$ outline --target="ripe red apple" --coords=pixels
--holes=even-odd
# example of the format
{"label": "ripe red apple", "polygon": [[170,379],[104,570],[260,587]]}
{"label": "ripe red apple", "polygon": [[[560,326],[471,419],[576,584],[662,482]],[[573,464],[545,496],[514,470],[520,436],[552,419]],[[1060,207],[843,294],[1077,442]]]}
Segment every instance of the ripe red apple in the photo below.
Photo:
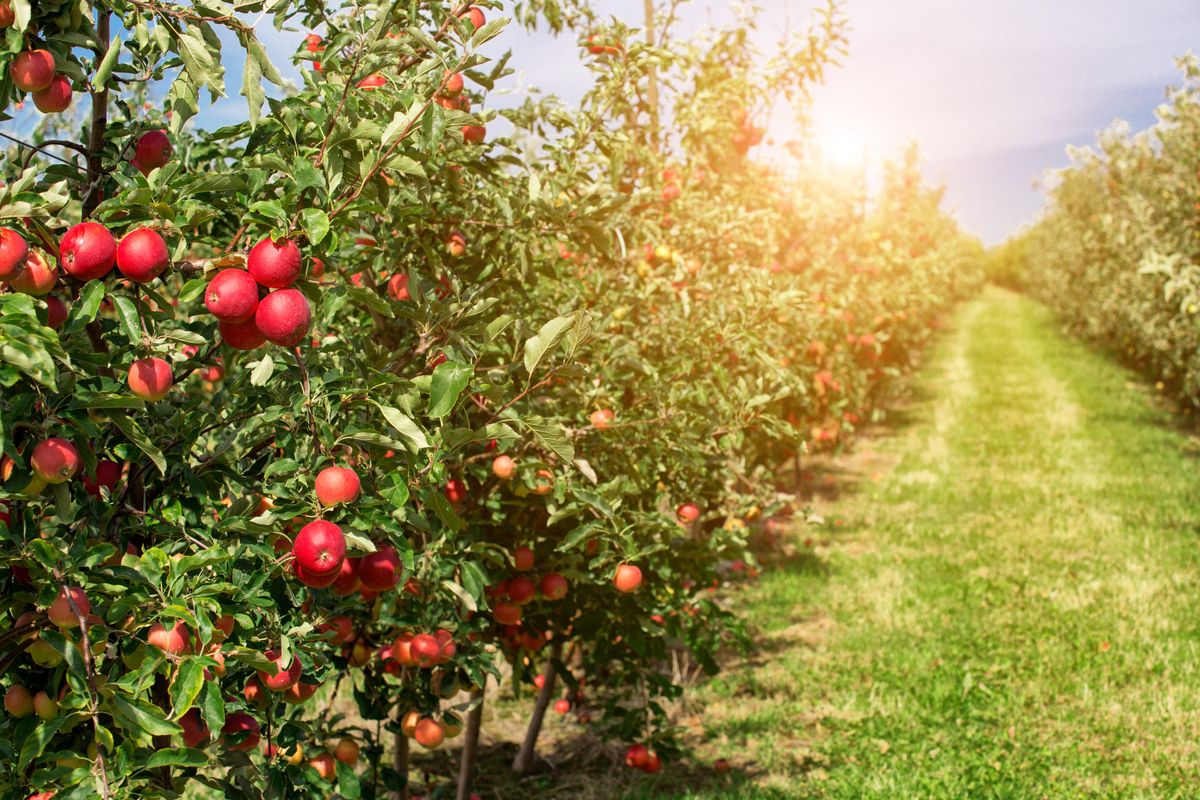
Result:
{"label": "ripe red apple", "polygon": [[315,693],[320,686],[319,684],[311,684],[299,681],[282,693],[286,702],[293,705],[303,703],[310,699]]}
{"label": "ripe red apple", "polygon": [[544,495],[548,494],[553,490],[554,480],[553,474],[549,470],[543,469],[539,469],[536,474],[537,479],[534,489],[535,494],[540,495]]}
{"label": "ripe red apple", "polygon": [[539,584],[539,588],[541,593],[546,600],[555,601],[561,600],[567,595],[569,588],[568,581],[561,575],[557,573],[548,573],[541,578]]}
{"label": "ripe red apple", "polygon": [[330,506],[354,501],[359,495],[361,486],[359,477],[352,469],[333,466],[324,469],[317,475],[314,485],[317,498],[319,503],[324,506]]}
{"label": "ripe red apple", "polygon": [[57,282],[58,272],[56,267],[49,265],[40,253],[31,251],[22,268],[17,275],[9,280],[9,285],[14,291],[35,296],[43,296],[49,293]]}
{"label": "ripe red apple", "polygon": [[361,559],[356,557],[349,557],[343,561],[336,578],[331,585],[334,594],[344,597],[351,595],[360,590],[362,584],[358,574],[358,569]]}
{"label": "ripe red apple", "polygon": [[161,358],[153,357],[135,361],[131,364],[127,379],[130,390],[136,396],[148,402],[156,402],[166,396],[173,384],[173,374],[170,364]]}
{"label": "ripe red apple", "polygon": [[144,227],[136,229],[125,235],[117,246],[116,255],[117,268],[127,279],[140,284],[147,283],[158,277],[170,265],[170,257],[166,243],[156,231]]}
{"label": "ripe red apple", "polygon": [[648,748],[642,744],[633,744],[628,747],[626,751],[625,760],[626,765],[632,768],[639,769],[644,769],[649,760],[650,752]]}
{"label": "ripe red apple", "polygon": [[399,301],[406,301],[412,299],[408,289],[409,279],[408,275],[404,273],[398,273],[391,276],[387,284],[389,296],[394,300]]}
{"label": "ripe red apple", "polygon": [[293,240],[287,239],[273,240],[268,237],[257,243],[249,252],[247,259],[247,268],[250,275],[257,283],[270,288],[285,288],[294,283],[302,274],[302,258],[299,249]]}
{"label": "ripe red apple", "polygon": [[464,79],[462,73],[451,73],[447,71],[443,86],[442,93],[446,96],[451,97],[455,97],[462,93],[464,86]]}
{"label": "ripe red apple", "polygon": [[211,734],[209,729],[204,721],[198,708],[193,707],[179,719],[179,724],[183,730],[182,739],[185,746],[191,748],[201,748],[209,741]]}
{"label": "ripe red apple", "polygon": [[69,229],[60,242],[59,249],[59,263],[66,272],[80,280],[89,280],[103,278],[115,265],[117,245],[115,239],[106,227],[96,222],[89,221],[78,224]]}
{"label": "ripe red apple", "polygon": [[444,664],[451,660],[457,652],[457,648],[452,635],[447,629],[439,629],[433,634],[439,645],[439,655],[437,661],[438,664]]}
{"label": "ripe red apple", "polygon": [[640,586],[642,582],[642,572],[638,566],[630,564],[621,564],[616,569],[613,580],[615,586],[619,591],[628,593],[636,591]]}
{"label": "ripe red apple", "polygon": [[515,460],[505,454],[497,457],[493,460],[492,467],[493,474],[498,478],[502,480],[510,480],[515,473],[516,467]]}
{"label": "ripe red apple", "polygon": [[465,237],[461,232],[456,230],[450,233],[445,240],[445,244],[447,251],[450,256],[455,258],[460,257],[465,254],[467,242]]}
{"label": "ripe red apple", "polygon": [[413,637],[408,646],[412,658],[417,666],[427,668],[437,665],[441,654],[441,646],[436,637],[430,634],[420,634]]}
{"label": "ripe red apple", "polygon": [[493,617],[495,621],[502,625],[520,625],[522,611],[520,606],[511,602],[502,601],[493,604]]}
{"label": "ripe red apple", "polygon": [[67,304],[59,298],[51,296],[44,298],[47,305],[47,326],[55,330],[59,329],[66,320],[69,314],[69,310]]}
{"label": "ripe red apple", "polygon": [[49,721],[54,719],[58,716],[59,710],[59,704],[46,691],[38,691],[33,697],[34,710],[37,716],[44,721]]}
{"label": "ripe red apple", "polygon": [[478,144],[484,141],[486,134],[486,127],[481,125],[467,125],[462,127],[462,133],[465,143]]}
{"label": "ripe red apple", "polygon": [[358,568],[358,577],[365,589],[374,592],[380,592],[392,589],[398,583],[402,570],[402,563],[394,548],[387,546],[382,546],[376,551],[362,556]]}
{"label": "ripe red apple", "polygon": [[58,484],[63,483],[72,478],[78,469],[80,462],[77,450],[69,440],[59,437],[54,437],[38,443],[33,450],[31,457],[31,467],[37,477],[49,484]]}
{"label": "ripe red apple", "polygon": [[677,508],[677,516],[680,522],[687,524],[693,523],[699,519],[701,514],[699,507],[693,503],[684,503]]}
{"label": "ripe red apple", "polygon": [[642,768],[645,773],[650,774],[654,774],[660,772],[663,764],[657,752],[651,751],[648,756],[646,765]]}
{"label": "ripe red apple", "polygon": [[362,89],[367,91],[382,87],[387,84],[386,76],[376,73],[363,78],[356,83],[356,88]]}
{"label": "ripe red apple", "polygon": [[482,27],[486,21],[486,17],[483,10],[477,6],[473,5],[459,15],[461,19],[468,19],[476,30]]}
{"label": "ripe red apple", "polygon": [[233,616],[229,614],[223,614],[213,621],[213,628],[212,641],[217,642],[223,641],[233,634],[236,622]]}
{"label": "ripe red apple", "polygon": [[238,269],[226,269],[219,272],[209,283],[205,293],[205,304],[207,309],[222,322],[241,322],[252,319],[259,303],[258,284],[248,272]]}
{"label": "ripe red apple", "polygon": [[72,98],[72,89],[70,81],[67,77],[61,74],[56,74],[46,88],[33,93],[33,100],[36,107],[43,113],[58,113],[64,111],[70,106]]}
{"label": "ripe red apple", "polygon": [[318,626],[318,630],[323,633],[333,632],[333,636],[330,641],[336,645],[342,645],[347,643],[354,638],[354,629],[353,622],[349,616],[343,615],[337,615],[330,618],[324,623]]}
{"label": "ripe red apple", "polygon": [[5,708],[11,716],[18,718],[25,717],[34,712],[33,696],[26,688],[18,684],[14,684],[5,692],[4,703]]}
{"label": "ripe red apple", "polygon": [[359,745],[352,739],[346,738],[342,738],[337,744],[333,755],[337,761],[351,766],[357,763],[360,751]]}
{"label": "ripe red apple", "polygon": [[443,489],[443,493],[449,502],[456,505],[464,502],[468,495],[467,489],[465,483],[461,480],[452,478],[447,481]]}
{"label": "ripe red apple", "polygon": [[588,419],[596,430],[603,430],[607,429],[615,418],[615,414],[612,410],[605,408],[592,412]]}
{"label": "ripe red apple", "polygon": [[91,612],[90,604],[86,595],[82,589],[73,587],[69,591],[69,595],[61,589],[56,597],[47,610],[47,617],[52,623],[61,628],[70,628],[78,626],[78,617],[82,616],[86,618]]}
{"label": "ripe red apple", "polygon": [[315,770],[322,779],[328,781],[334,778],[336,774],[336,764],[334,758],[328,753],[320,753],[308,761],[308,764]]}
{"label": "ripe red apple", "polygon": [[217,324],[223,343],[237,350],[246,351],[254,350],[266,342],[266,338],[259,330],[253,318],[244,321],[234,322],[222,320]]}
{"label": "ripe red apple", "polygon": [[256,747],[260,740],[259,730],[260,726],[256,719],[247,713],[238,711],[227,715],[225,724],[222,729],[222,742],[225,747],[232,750],[250,751]]}
{"label": "ripe red apple", "polygon": [[54,56],[47,50],[39,49],[20,52],[10,65],[10,76],[15,86],[23,92],[35,92],[48,88],[56,73]]}
{"label": "ripe red apple", "polygon": [[183,620],[175,620],[170,628],[166,628],[161,622],[154,623],[150,628],[147,634],[147,642],[165,653],[176,655],[180,655],[189,651],[191,636]]}
{"label": "ripe red apple", "polygon": [[0,0],[0,30],[10,28],[15,22],[15,12],[12,7],[11,0]]}
{"label": "ripe red apple", "polygon": [[524,605],[533,600],[536,594],[536,588],[532,580],[524,576],[518,576],[510,579],[508,586],[508,595],[510,600],[518,605]]}
{"label": "ripe red apple", "polygon": [[255,324],[266,339],[275,344],[286,347],[293,347],[303,341],[308,332],[311,320],[311,313],[307,298],[297,289],[279,289],[268,295],[259,302],[255,315]]}
{"label": "ripe red apple", "polygon": [[137,139],[134,158],[143,174],[147,174],[154,169],[166,165],[172,157],[173,149],[167,131],[159,129],[145,132]]}
{"label": "ripe red apple", "polygon": [[554,707],[555,712],[561,714],[567,714],[571,709],[571,705],[570,701],[564,698],[565,699],[560,699],[555,702]]}
{"label": "ripe red apple", "polygon": [[0,229],[0,281],[9,281],[18,275],[23,268],[29,254],[29,248],[27,242],[21,234],[11,228],[4,227]]}
{"label": "ripe red apple", "polygon": [[532,570],[535,564],[535,554],[533,550],[525,546],[518,546],[514,552],[514,560],[515,570],[523,572]]}
{"label": "ripe red apple", "polygon": [[83,484],[86,492],[93,497],[100,497],[102,488],[113,492],[121,476],[122,470],[121,465],[110,460],[99,460],[97,464],[94,476],[84,475]]}
{"label": "ripe red apple", "polygon": [[304,526],[297,535],[292,550],[297,566],[310,576],[318,577],[335,576],[339,572],[345,556],[346,547],[344,535],[338,526],[326,520],[316,520]]}
{"label": "ripe red apple", "polygon": [[442,723],[427,717],[420,720],[417,724],[414,734],[415,740],[425,748],[430,750],[437,749],[443,742],[445,738],[445,731]]}
{"label": "ripe red apple", "polygon": [[285,691],[297,683],[301,677],[302,667],[301,663],[294,653],[289,654],[289,659],[287,663],[283,662],[282,652],[275,650],[268,650],[264,655],[267,660],[275,664],[277,670],[274,674],[260,669],[257,673],[260,684],[270,691],[281,692]]}

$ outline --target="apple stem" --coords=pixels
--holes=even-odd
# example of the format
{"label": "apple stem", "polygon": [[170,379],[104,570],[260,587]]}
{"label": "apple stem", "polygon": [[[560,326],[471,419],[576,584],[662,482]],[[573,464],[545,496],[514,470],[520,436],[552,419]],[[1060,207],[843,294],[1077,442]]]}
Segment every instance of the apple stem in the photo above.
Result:
{"label": "apple stem", "polygon": [[524,740],[512,766],[513,771],[519,774],[526,774],[532,767],[536,752],[536,744],[545,715],[553,696],[557,675],[555,664],[561,660],[562,648],[561,639],[556,639],[551,645],[550,654],[543,671],[543,683],[537,697]]}
{"label": "apple stem", "polygon": [[478,747],[485,699],[486,687],[481,687],[474,690],[471,694],[471,700],[472,706],[466,722],[464,742],[457,789],[456,800],[470,800],[478,753]]}

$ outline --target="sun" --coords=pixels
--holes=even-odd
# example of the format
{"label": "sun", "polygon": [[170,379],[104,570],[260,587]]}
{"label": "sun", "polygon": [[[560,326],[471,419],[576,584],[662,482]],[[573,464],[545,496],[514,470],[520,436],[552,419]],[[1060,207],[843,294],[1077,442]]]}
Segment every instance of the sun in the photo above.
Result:
{"label": "sun", "polygon": [[814,139],[818,156],[830,165],[844,168],[861,166],[867,157],[867,143],[862,137],[841,126],[818,126],[814,133]]}

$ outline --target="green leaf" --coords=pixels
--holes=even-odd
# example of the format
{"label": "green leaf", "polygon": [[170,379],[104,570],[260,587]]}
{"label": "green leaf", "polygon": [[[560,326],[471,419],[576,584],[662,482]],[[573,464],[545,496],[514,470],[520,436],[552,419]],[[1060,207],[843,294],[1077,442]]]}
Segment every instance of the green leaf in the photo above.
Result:
{"label": "green leaf", "polygon": [[114,296],[113,301],[125,332],[131,344],[136,345],[141,342],[143,334],[139,312],[136,304],[131,298],[124,296]]}
{"label": "green leaf", "polygon": [[92,88],[98,91],[106,87],[114,67],[118,63],[122,41],[119,36],[114,36],[110,42],[106,53],[91,81]]}
{"label": "green leaf", "polygon": [[567,462],[574,461],[575,453],[573,445],[562,426],[540,417],[524,417],[517,421],[523,424],[532,432],[539,442]]}
{"label": "green leaf", "polygon": [[527,371],[531,376],[539,363],[548,351],[559,342],[574,323],[574,316],[560,316],[544,324],[535,336],[526,341],[524,349],[524,365]]}
{"label": "green leaf", "polygon": [[432,377],[427,415],[435,419],[447,416],[453,409],[460,395],[470,381],[473,371],[469,365],[460,362],[446,361],[436,367]]}
{"label": "green leaf", "polygon": [[162,452],[153,443],[136,422],[121,412],[114,412],[109,414],[110,419],[134,445],[149,457],[162,475],[166,476],[166,460]]}
{"label": "green leaf", "polygon": [[38,725],[31,734],[26,737],[22,743],[17,765],[17,771],[23,771],[28,764],[43,753],[47,745],[62,726],[71,717],[66,714],[62,714],[54,719]]}
{"label": "green leaf", "polygon": [[175,678],[170,687],[170,695],[173,711],[172,716],[176,719],[181,718],[194,704],[204,684],[204,668],[197,660],[189,659],[181,663]]}
{"label": "green leaf", "polygon": [[72,331],[81,328],[95,319],[105,294],[105,284],[98,280],[92,280],[87,283],[80,293],[78,300],[72,305],[66,329]]}
{"label": "green leaf", "polygon": [[265,354],[251,373],[250,381],[253,386],[263,386],[268,382],[273,374],[275,365],[273,359],[269,354]]}
{"label": "green leaf", "polygon": [[394,407],[377,405],[386,420],[397,432],[411,443],[414,448],[420,450],[431,447],[423,430],[409,417]]}
{"label": "green leaf", "polygon": [[314,208],[305,208],[301,213],[302,218],[307,237],[311,245],[319,245],[326,237],[330,228],[330,221],[327,215],[323,210]]}
{"label": "green leaf", "polygon": [[110,702],[115,718],[122,727],[128,730],[145,733],[154,736],[169,736],[182,732],[181,726],[162,717],[162,711],[156,707],[146,703],[133,703],[118,695],[114,695]]}
{"label": "green leaf", "polygon": [[206,766],[209,762],[209,756],[199,749],[170,747],[166,749],[156,751],[145,763],[144,768],[148,770],[168,766],[196,768]]}
{"label": "green leaf", "polygon": [[205,682],[200,705],[202,715],[208,728],[213,731],[219,731],[225,723],[225,708],[220,686],[217,681]]}
{"label": "green leaf", "polygon": [[183,303],[190,302],[203,294],[209,282],[203,277],[191,278],[181,289],[178,296],[178,300]]}
{"label": "green leaf", "polygon": [[86,680],[86,665],[79,647],[70,639],[58,632],[50,629],[46,629],[42,631],[41,637],[63,656],[65,662],[71,672],[81,678]]}

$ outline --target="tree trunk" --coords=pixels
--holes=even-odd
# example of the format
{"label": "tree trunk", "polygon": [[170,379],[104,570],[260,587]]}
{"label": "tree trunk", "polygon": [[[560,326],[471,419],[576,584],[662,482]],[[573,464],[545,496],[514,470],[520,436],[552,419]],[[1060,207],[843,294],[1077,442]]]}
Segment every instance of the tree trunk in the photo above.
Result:
{"label": "tree trunk", "polygon": [[561,657],[562,647],[561,640],[556,640],[551,646],[550,655],[542,674],[544,679],[542,687],[539,691],[523,743],[513,763],[513,770],[519,774],[526,774],[532,767],[536,752],[536,744],[545,714],[553,696],[557,675],[554,665]]}
{"label": "tree trunk", "polygon": [[472,694],[472,702],[476,704],[470,711],[466,722],[464,743],[462,753],[456,800],[469,800],[472,790],[476,766],[486,687],[482,687],[475,690]]}
{"label": "tree trunk", "polygon": [[398,791],[391,793],[392,800],[409,800],[410,795],[409,786],[409,740],[402,732],[396,734],[393,751],[393,767],[403,780],[402,788]]}

